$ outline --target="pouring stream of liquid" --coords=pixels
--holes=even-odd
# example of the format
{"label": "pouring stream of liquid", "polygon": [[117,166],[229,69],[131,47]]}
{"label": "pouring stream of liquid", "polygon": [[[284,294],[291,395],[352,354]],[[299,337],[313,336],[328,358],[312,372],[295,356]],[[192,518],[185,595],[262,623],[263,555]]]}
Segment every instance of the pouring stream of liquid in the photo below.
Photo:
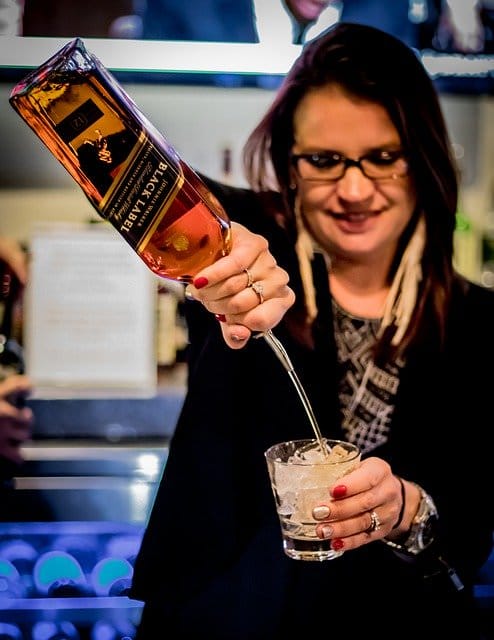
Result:
{"label": "pouring stream of liquid", "polygon": [[289,357],[283,345],[276,337],[271,330],[267,331],[256,336],[257,337],[263,337],[281,362],[290,377],[301,400],[321,450],[326,455],[328,455],[327,448],[324,443],[323,438],[314,413],[305,391],[296,373]]}

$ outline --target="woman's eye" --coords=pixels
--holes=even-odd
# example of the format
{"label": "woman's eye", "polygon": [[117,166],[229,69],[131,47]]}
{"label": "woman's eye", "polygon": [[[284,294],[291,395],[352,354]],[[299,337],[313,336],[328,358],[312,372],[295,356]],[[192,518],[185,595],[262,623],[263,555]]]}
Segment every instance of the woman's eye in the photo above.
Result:
{"label": "woman's eye", "polygon": [[311,158],[311,164],[318,168],[326,168],[335,166],[341,162],[341,158],[338,156],[331,156],[313,155]]}
{"label": "woman's eye", "polygon": [[371,162],[375,164],[392,164],[401,156],[401,152],[380,151],[381,152],[367,156],[367,159]]}

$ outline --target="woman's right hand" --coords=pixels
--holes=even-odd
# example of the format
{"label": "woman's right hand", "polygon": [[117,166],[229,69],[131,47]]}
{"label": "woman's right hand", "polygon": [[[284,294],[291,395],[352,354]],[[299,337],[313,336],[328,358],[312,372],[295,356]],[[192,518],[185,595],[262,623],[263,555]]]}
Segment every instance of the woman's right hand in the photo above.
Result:
{"label": "woman's right hand", "polygon": [[228,256],[223,257],[197,274],[192,285],[187,286],[187,294],[202,303],[220,321],[224,339],[228,346],[234,349],[242,348],[247,343],[253,332],[265,332],[278,324],[295,300],[295,294],[288,285],[289,278],[287,272],[276,263],[265,238],[258,234],[253,233],[239,223],[232,223],[232,248]]}

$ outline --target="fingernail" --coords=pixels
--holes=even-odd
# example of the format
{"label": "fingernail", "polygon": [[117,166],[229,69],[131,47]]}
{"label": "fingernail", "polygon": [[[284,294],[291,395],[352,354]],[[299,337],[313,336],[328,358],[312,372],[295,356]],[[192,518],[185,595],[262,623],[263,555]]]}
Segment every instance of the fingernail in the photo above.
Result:
{"label": "fingernail", "polygon": [[226,316],[223,314],[215,314],[215,318],[220,322],[226,322]]}
{"label": "fingernail", "polygon": [[332,527],[328,525],[324,525],[321,529],[323,536],[326,539],[331,537],[333,533],[333,529]]}
{"label": "fingernail", "polygon": [[200,289],[208,285],[208,279],[204,277],[197,277],[193,282],[193,284],[196,289]]}
{"label": "fingernail", "polygon": [[330,509],[326,506],[322,505],[314,508],[312,512],[313,518],[317,520],[323,520],[329,517],[330,513]]}
{"label": "fingernail", "polygon": [[338,551],[344,548],[345,544],[343,540],[341,539],[335,539],[331,542],[331,546],[333,550]]}
{"label": "fingernail", "polygon": [[345,496],[347,492],[347,487],[344,485],[338,485],[333,488],[332,492],[332,496],[337,499]]}

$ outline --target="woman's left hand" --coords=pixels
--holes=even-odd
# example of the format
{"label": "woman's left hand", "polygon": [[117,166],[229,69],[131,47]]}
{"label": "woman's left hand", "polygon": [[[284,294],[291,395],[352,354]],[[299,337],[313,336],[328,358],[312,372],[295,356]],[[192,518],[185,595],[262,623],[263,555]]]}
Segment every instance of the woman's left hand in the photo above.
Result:
{"label": "woman's left hand", "polygon": [[[320,522],[315,529],[320,538],[331,538],[333,548],[340,550],[354,549],[368,543],[385,537],[391,539],[399,537],[409,530],[420,501],[420,494],[418,489],[413,483],[403,480],[405,491],[405,504],[403,505],[402,493],[400,480],[394,475],[390,466],[386,461],[376,457],[370,457],[362,461],[358,468],[342,478],[330,490],[331,499],[325,504],[317,505],[313,510],[313,517]],[[401,514],[401,522],[396,526]]]}
{"label": "woman's left hand", "polygon": [[232,349],[244,347],[253,332],[264,332],[277,325],[295,300],[295,296],[288,284],[289,278],[287,272],[279,266],[270,251],[267,240],[259,234],[253,233],[238,223],[232,223],[232,248],[228,256],[223,257],[197,274],[192,285],[187,286],[187,294],[202,303],[220,321],[224,340]]}

